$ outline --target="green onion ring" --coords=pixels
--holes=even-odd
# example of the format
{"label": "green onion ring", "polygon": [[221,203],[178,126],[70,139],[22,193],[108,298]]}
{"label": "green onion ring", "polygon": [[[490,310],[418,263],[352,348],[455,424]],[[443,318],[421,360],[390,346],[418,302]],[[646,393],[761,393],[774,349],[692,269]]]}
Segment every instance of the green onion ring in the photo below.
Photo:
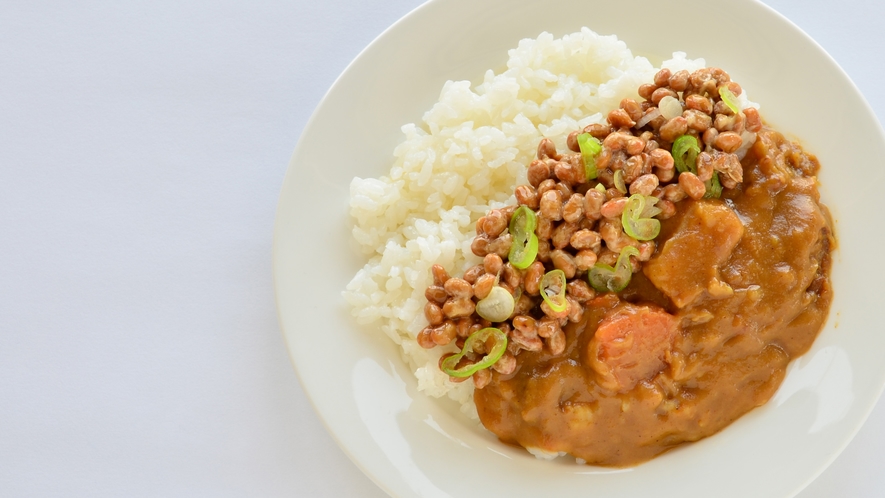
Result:
{"label": "green onion ring", "polygon": [[740,108],[738,100],[734,93],[729,90],[726,85],[722,85],[719,89],[719,93],[722,100],[732,111],[736,114],[740,112]]}
{"label": "green onion ring", "polygon": [[[492,366],[501,358],[506,349],[507,343],[507,336],[500,329],[492,327],[488,327],[473,333],[466,340],[464,346],[460,352],[445,359],[440,366],[441,370],[450,376],[459,378],[468,377],[478,371]],[[480,342],[486,342],[490,337],[494,337],[495,343],[490,352],[486,354],[482,361],[458,369],[456,364],[467,354],[472,353],[475,345]]]}
{"label": "green onion ring", "polygon": [[512,315],[515,308],[515,297],[502,287],[496,285],[491,290],[489,294],[484,298],[476,303],[475,310],[480,317],[491,322],[503,322],[508,319]]}
{"label": "green onion ring", "polygon": [[660,199],[656,197],[652,196],[645,196],[646,203],[645,208],[641,211],[640,218],[652,218],[663,211],[661,209],[655,205]]}
{"label": "green onion ring", "polygon": [[690,135],[681,135],[673,144],[671,153],[674,159],[674,163],[678,171],[681,173],[688,171],[697,174],[697,168],[696,163],[697,155],[701,152],[697,139]]}
{"label": "green onion ring", "polygon": [[592,287],[599,292],[618,292],[624,289],[630,282],[632,275],[632,265],[630,262],[630,256],[639,257],[639,251],[634,246],[627,246],[621,251],[615,266],[615,268],[602,263],[597,263],[588,273],[588,279]]}
{"label": "green onion ring", "polygon": [[642,217],[643,214],[652,212],[657,215],[660,211],[659,207],[656,212],[650,210],[646,207],[647,201],[652,199],[656,203],[658,199],[653,197],[646,197],[640,194],[635,194],[630,196],[621,217],[622,225],[627,235],[637,240],[644,241],[651,240],[659,235],[661,227],[660,221],[649,216]]}
{"label": "green onion ring", "polygon": [[624,174],[622,170],[615,171],[613,180],[616,189],[623,194],[627,194],[627,188],[624,181],[623,176]]}
{"label": "green onion ring", "polygon": [[706,192],[703,198],[717,198],[721,197],[722,187],[719,179],[718,172],[714,171],[712,178],[705,183],[706,188]]}
{"label": "green onion ring", "polygon": [[[542,278],[540,284],[540,293],[543,299],[554,312],[559,312],[563,311],[567,308],[568,304],[566,297],[567,280],[565,274],[562,270],[557,269],[546,273]],[[549,290],[553,292],[550,293],[546,292]],[[554,287],[558,285],[558,290]]]}
{"label": "green onion ring", "polygon": [[513,214],[510,221],[509,230],[513,240],[508,256],[508,261],[515,267],[519,269],[524,269],[531,265],[534,261],[537,255],[539,242],[537,237],[534,232],[537,225],[537,218],[535,213],[529,207],[522,205]]}
{"label": "green onion ring", "polygon": [[587,180],[597,179],[596,157],[602,150],[602,146],[598,139],[587,133],[582,133],[577,136],[577,140],[584,164],[585,168],[585,172]]}

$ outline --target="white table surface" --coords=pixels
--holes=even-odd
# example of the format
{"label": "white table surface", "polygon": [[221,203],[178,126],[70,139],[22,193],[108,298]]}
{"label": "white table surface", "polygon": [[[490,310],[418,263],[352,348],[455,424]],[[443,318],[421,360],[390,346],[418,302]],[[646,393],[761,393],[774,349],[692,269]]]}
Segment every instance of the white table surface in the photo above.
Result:
{"label": "white table surface", "polygon": [[[421,0],[230,1],[54,2],[7,0],[0,4],[0,491],[0,496],[239,496],[380,497],[385,495],[337,447],[316,416],[290,365],[275,315],[271,271],[271,237],[277,196],[291,152],[312,111],[334,80],[363,47]],[[767,2],[814,37],[852,77],[882,120],[885,116],[884,30],[885,4],[872,0],[771,0]],[[865,426],[836,462],[799,497],[885,497],[885,405],[880,402]]]}

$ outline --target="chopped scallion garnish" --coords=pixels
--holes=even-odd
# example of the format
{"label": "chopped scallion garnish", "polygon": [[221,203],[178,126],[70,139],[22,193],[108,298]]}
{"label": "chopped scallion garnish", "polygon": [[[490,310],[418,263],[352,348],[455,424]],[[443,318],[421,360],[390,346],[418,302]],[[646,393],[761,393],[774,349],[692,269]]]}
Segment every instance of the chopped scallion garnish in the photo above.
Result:
{"label": "chopped scallion garnish", "polygon": [[661,212],[660,209],[653,205],[659,200],[654,197],[646,197],[640,194],[635,194],[630,196],[621,217],[622,225],[627,235],[637,240],[645,241],[654,239],[660,232],[661,225],[660,221],[651,217]]}
{"label": "chopped scallion garnish", "polygon": [[524,269],[533,263],[537,254],[539,241],[534,231],[537,225],[537,221],[536,214],[529,208],[523,205],[516,209],[511,218],[509,227],[509,231],[512,237],[512,244],[508,256],[508,260],[513,266],[519,269]]}
{"label": "chopped scallion garnish", "polygon": [[617,170],[614,174],[613,180],[616,189],[623,194],[627,194],[627,188],[624,181],[623,176],[624,175],[623,170]]}
{"label": "chopped scallion garnish", "polygon": [[588,273],[588,279],[592,287],[599,292],[618,292],[624,289],[630,282],[632,275],[632,265],[630,262],[630,256],[639,256],[638,250],[632,246],[628,246],[621,250],[614,269],[608,265],[601,263],[597,263]]}
{"label": "chopped scallion garnish", "polygon": [[722,100],[736,115],[740,110],[739,103],[737,97],[725,85],[721,85],[719,89],[719,93]]}
{"label": "chopped scallion garnish", "polygon": [[567,308],[568,304],[566,297],[567,281],[565,274],[562,270],[556,269],[545,274],[542,278],[540,284],[540,293],[543,299],[554,312],[559,312],[563,311]]}
{"label": "chopped scallion garnish", "polygon": [[680,173],[690,171],[696,174],[697,170],[696,162],[700,149],[697,139],[690,135],[682,135],[673,143],[671,155],[673,156],[675,165],[677,169]]}
{"label": "chopped scallion garnish", "polygon": [[485,298],[477,302],[475,309],[477,314],[482,318],[494,322],[502,322],[508,319],[512,315],[515,308],[515,300],[512,294],[502,287],[495,285]]}
{"label": "chopped scallion garnish", "polygon": [[583,133],[577,136],[577,140],[581,153],[585,168],[586,179],[591,180],[597,178],[596,157],[602,150],[602,146],[598,139],[587,133]]}
{"label": "chopped scallion garnish", "polygon": [[641,218],[652,218],[662,212],[662,209],[656,206],[657,202],[661,199],[653,196],[645,196],[645,207],[642,211],[640,215]]}
{"label": "chopped scallion garnish", "polygon": [[719,198],[722,191],[722,187],[718,177],[718,172],[714,171],[711,179],[706,182],[705,181],[706,191],[704,198]]}
{"label": "chopped scallion garnish", "polygon": [[[490,327],[479,330],[470,335],[466,340],[464,346],[460,352],[445,359],[441,364],[441,370],[452,377],[457,377],[461,378],[470,376],[479,370],[487,368],[495,364],[502,356],[506,349],[507,343],[507,336],[498,328]],[[466,355],[473,352],[475,346],[479,343],[485,343],[489,338],[494,338],[494,345],[481,361],[461,368],[457,368],[459,361]]]}

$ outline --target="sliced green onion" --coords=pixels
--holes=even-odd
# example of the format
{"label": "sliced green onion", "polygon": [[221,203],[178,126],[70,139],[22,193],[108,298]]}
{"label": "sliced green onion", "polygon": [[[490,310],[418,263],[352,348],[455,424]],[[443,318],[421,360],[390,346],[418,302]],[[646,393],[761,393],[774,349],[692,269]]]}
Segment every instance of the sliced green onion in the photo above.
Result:
{"label": "sliced green onion", "polygon": [[560,312],[565,310],[568,305],[566,297],[567,281],[565,274],[562,270],[557,269],[546,273],[542,278],[540,284],[540,293],[543,299],[554,312]]}
{"label": "sliced green onion", "polygon": [[719,93],[721,98],[724,103],[736,114],[740,111],[739,103],[737,97],[725,85],[721,85],[719,89]]}
{"label": "sliced green onion", "polygon": [[660,199],[656,197],[652,196],[645,196],[646,204],[640,215],[641,218],[652,218],[663,211],[661,209],[655,205]]}
{"label": "sliced green onion", "polygon": [[[480,330],[470,335],[466,340],[464,346],[460,352],[443,360],[440,366],[442,371],[453,377],[468,377],[478,371],[489,367],[496,363],[502,356],[507,347],[507,336],[498,328],[489,327]],[[479,343],[485,343],[488,339],[494,337],[495,343],[490,352],[479,362],[459,368],[457,368],[458,362],[466,355],[473,352],[475,345]]]}
{"label": "sliced green onion", "polygon": [[719,198],[722,191],[722,187],[718,177],[718,172],[714,171],[712,178],[705,183],[706,188],[706,192],[703,198]]}
{"label": "sliced green onion", "polygon": [[509,230],[512,236],[523,238],[525,233],[533,233],[537,225],[537,217],[534,211],[524,205],[520,205],[514,212],[510,219]]}
{"label": "sliced green onion", "polygon": [[603,149],[600,141],[588,133],[583,133],[577,136],[577,140],[582,156],[585,168],[586,179],[591,180],[597,178],[596,157]]}
{"label": "sliced green onion", "polygon": [[[661,225],[659,220],[649,217],[643,217],[643,213],[648,212],[655,212],[652,210],[647,210],[647,199],[654,199],[655,204],[658,199],[653,197],[647,198],[640,194],[635,194],[630,196],[621,217],[622,225],[627,235],[637,240],[645,241],[654,239],[660,232]],[[659,210],[655,214],[659,214]]]}
{"label": "sliced green onion", "polygon": [[602,183],[598,183],[594,188],[598,191],[604,193],[605,193],[606,189],[604,185]]}
{"label": "sliced green onion", "polygon": [[515,308],[515,300],[513,295],[505,289],[496,285],[485,298],[477,302],[475,309],[477,314],[481,317],[492,322],[502,322],[508,319],[512,315]]}
{"label": "sliced green onion", "polygon": [[627,188],[624,181],[623,176],[623,170],[617,170],[614,174],[614,184],[616,189],[623,194],[627,194]]}
{"label": "sliced green onion", "polygon": [[630,256],[639,256],[638,250],[632,246],[628,246],[621,250],[614,269],[608,265],[601,263],[597,263],[588,273],[588,279],[592,287],[599,292],[618,292],[624,289],[630,282],[632,275],[632,265],[630,262]]}
{"label": "sliced green onion", "polygon": [[525,269],[534,262],[538,251],[538,246],[539,242],[534,231],[537,225],[537,218],[535,213],[529,207],[522,205],[514,213],[511,218],[509,229],[513,241],[508,256],[509,262],[515,267],[521,269]]}
{"label": "sliced green onion", "polygon": [[508,255],[508,261],[515,267],[519,269],[526,269],[535,261],[539,247],[539,240],[535,233],[530,233],[528,240],[524,245],[517,244],[515,237]]}
{"label": "sliced green onion", "polygon": [[680,173],[690,171],[696,174],[697,172],[696,162],[697,156],[700,152],[700,148],[697,139],[690,135],[681,135],[673,144],[671,153],[674,159],[675,166]]}

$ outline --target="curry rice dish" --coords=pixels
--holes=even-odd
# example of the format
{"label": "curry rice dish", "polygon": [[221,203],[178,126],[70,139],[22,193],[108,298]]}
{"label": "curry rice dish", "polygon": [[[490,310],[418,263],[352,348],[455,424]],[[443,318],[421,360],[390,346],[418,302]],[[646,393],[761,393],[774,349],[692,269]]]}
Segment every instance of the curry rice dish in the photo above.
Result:
{"label": "curry rice dish", "polygon": [[616,38],[584,29],[557,39],[546,32],[510,50],[504,71],[487,71],[479,83],[446,82],[437,103],[417,123],[403,126],[405,140],[394,151],[394,163],[386,176],[352,180],[350,198],[354,240],[369,260],[343,292],[358,322],[398,343],[421,392],[458,401],[467,422],[474,417],[503,441],[521,445],[540,458],[571,453],[580,463],[614,466],[635,465],[671,448],[712,434],[770,398],[782,380],[789,361],[807,350],[823,325],[832,296],[828,277],[832,234],[828,213],[817,197],[817,160],[765,124],[744,90],[723,71],[677,52],[657,69]]}
{"label": "curry rice dish", "polygon": [[454,277],[435,264],[424,313],[429,324],[416,337],[425,349],[455,345],[455,351],[441,355],[439,367],[454,382],[473,382],[476,407],[482,424],[504,441],[549,454],[566,453],[593,465],[632,466],[682,443],[710,436],[772,396],[783,379],[789,361],[808,350],[825,321],[832,296],[828,278],[832,231],[827,209],[820,204],[816,181],[818,160],[763,123],[756,108],[737,106],[741,87],[719,68],[703,68],[693,72],[662,70],[637,90],[642,100],[624,99],[603,124],[592,124],[567,136],[568,150],[558,150],[550,139],[542,139],[527,173],[528,184],[515,187],[516,204],[493,210],[478,220],[471,249],[483,262]]}

